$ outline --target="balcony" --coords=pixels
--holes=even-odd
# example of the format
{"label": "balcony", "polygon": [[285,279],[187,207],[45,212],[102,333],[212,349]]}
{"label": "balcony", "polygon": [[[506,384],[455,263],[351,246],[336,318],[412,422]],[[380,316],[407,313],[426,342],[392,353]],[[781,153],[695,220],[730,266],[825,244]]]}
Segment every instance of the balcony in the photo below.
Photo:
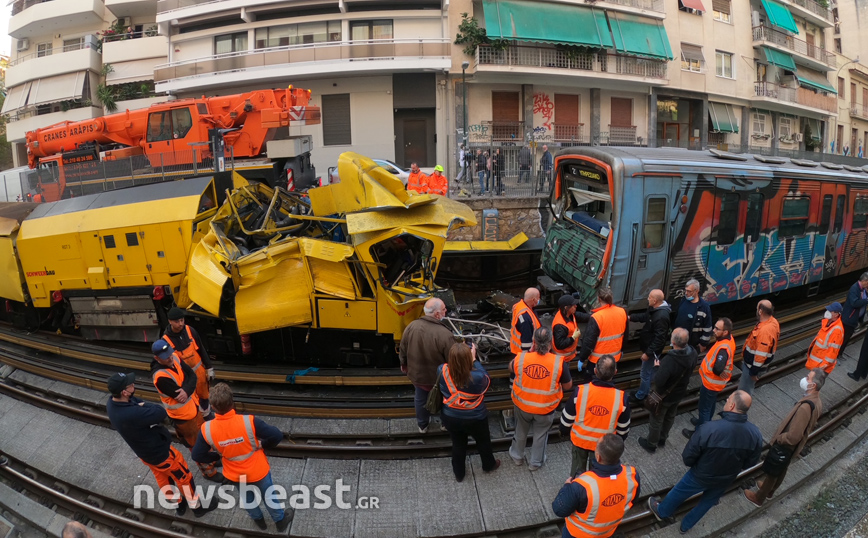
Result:
{"label": "balcony", "polygon": [[868,120],[868,105],[864,104],[860,105],[855,103],[851,103],[850,108],[850,116],[855,117],[861,119]]}
{"label": "balcony", "polygon": [[482,128],[480,132],[491,142],[516,142],[521,143],[524,139],[525,134],[524,127],[525,123],[520,121],[481,121]]}
{"label": "balcony", "polygon": [[560,143],[580,143],[585,142],[583,131],[584,123],[572,124],[565,124],[553,123],[553,136],[552,141]]}
{"label": "balcony", "polygon": [[789,0],[787,2],[795,14],[822,28],[830,28],[833,24],[833,16],[830,8],[821,5],[813,0]]}
{"label": "balcony", "polygon": [[489,46],[477,46],[475,67],[477,72],[489,72],[538,74],[542,72],[549,74],[564,74],[597,78],[601,74],[615,75],[619,80],[654,84],[663,84],[667,82],[667,62],[665,61],[608,53],[604,51],[579,54],[559,50],[555,48],[525,45],[511,45],[504,50],[497,50]]}
{"label": "balcony", "polygon": [[166,36],[154,35],[150,36],[144,35],[139,36],[135,35],[132,39],[112,40],[106,39],[103,45],[103,62],[112,65],[112,71],[106,75],[106,84],[114,84],[144,80],[153,80],[153,73],[157,65],[164,64],[167,58],[168,43]]}
{"label": "balcony", "polygon": [[191,88],[198,88],[235,82],[276,82],[292,77],[320,74],[389,73],[405,71],[442,70],[451,68],[451,39],[383,39],[364,41],[319,43],[259,49],[237,53],[230,53],[161,65],[155,69],[154,78],[158,92]]}
{"label": "balcony", "polygon": [[765,104],[786,104],[789,106],[795,105],[799,107],[803,107],[822,112],[836,114],[837,112],[837,98],[834,96],[825,96],[804,88],[792,88],[768,82],[761,82],[755,82],[755,95]]}
{"label": "balcony", "polygon": [[106,7],[114,14],[120,16],[141,17],[150,15],[152,17],[156,14],[158,2],[158,0],[105,0]]}
{"label": "balcony", "polygon": [[49,52],[34,53],[19,57],[11,63],[6,73],[6,87],[11,88],[27,82],[48,76],[55,76],[73,72],[88,71],[99,72],[102,67],[102,57],[96,48],[90,47],[86,44],[79,46],[65,47],[61,49],[53,49]]}
{"label": "balcony", "polygon": [[662,19],[665,17],[665,9],[663,0],[601,0],[595,3],[598,8],[608,9],[652,17]]}
{"label": "balcony", "polygon": [[753,30],[753,46],[766,45],[787,53],[794,54],[794,61],[818,70],[829,71],[834,70],[837,64],[835,55],[820,47],[808,43],[783,32],[764,26],[755,26]]}
{"label": "balcony", "polygon": [[65,121],[77,121],[95,118],[101,116],[103,111],[101,107],[88,106],[71,109],[67,111],[60,111],[47,114],[37,115],[32,109],[10,118],[6,125],[7,131],[7,140],[10,142],[23,142],[27,132]]}
{"label": "balcony", "polygon": [[9,22],[8,34],[13,38],[18,39],[55,34],[65,34],[69,28],[93,26],[99,26],[103,24],[105,9],[102,0],[64,0],[60,1],[40,0],[17,0],[13,2],[12,16]]}
{"label": "balcony", "polygon": [[609,125],[608,140],[608,144],[613,145],[632,145],[637,143],[637,126],[617,126]]}

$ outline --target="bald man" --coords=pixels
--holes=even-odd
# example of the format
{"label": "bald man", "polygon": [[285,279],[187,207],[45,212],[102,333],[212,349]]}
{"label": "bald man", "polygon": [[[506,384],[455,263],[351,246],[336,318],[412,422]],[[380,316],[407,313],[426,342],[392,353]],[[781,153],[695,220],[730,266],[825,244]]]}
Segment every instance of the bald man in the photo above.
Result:
{"label": "bald man", "polygon": [[635,401],[642,402],[650,392],[655,360],[660,358],[663,349],[669,339],[670,317],[671,307],[665,300],[663,290],[655,289],[648,294],[648,308],[646,312],[633,314],[629,316],[630,321],[645,323],[639,334],[639,346],[643,353],[641,357],[642,363],[640,374],[640,385],[638,390],[630,394]]}
{"label": "bald man", "polygon": [[443,301],[433,297],[427,301],[424,307],[424,315],[407,326],[402,336],[399,349],[399,358],[402,371],[406,373],[415,388],[415,409],[419,433],[427,433],[431,415],[424,406],[437,377],[437,366],[447,362],[450,348],[457,341],[452,332],[440,322],[446,315],[446,307]]}
{"label": "bald man", "polygon": [[772,303],[768,300],[762,300],[758,303],[756,315],[758,322],[745,342],[743,349],[742,375],[739,381],[739,390],[752,394],[758,379],[768,368],[773,359],[780,336],[780,329],[778,321],[773,317],[774,309]]}
{"label": "bald man", "polygon": [[64,538],[93,538],[87,527],[85,527],[82,523],[75,521],[70,521],[63,527],[61,537]]}
{"label": "bald man", "polygon": [[512,315],[512,319],[510,327],[510,347],[511,351],[514,355],[518,355],[531,349],[533,342],[533,333],[541,326],[538,318],[533,309],[540,301],[540,291],[536,288],[528,288],[524,294],[523,299],[519,301],[513,306]]}

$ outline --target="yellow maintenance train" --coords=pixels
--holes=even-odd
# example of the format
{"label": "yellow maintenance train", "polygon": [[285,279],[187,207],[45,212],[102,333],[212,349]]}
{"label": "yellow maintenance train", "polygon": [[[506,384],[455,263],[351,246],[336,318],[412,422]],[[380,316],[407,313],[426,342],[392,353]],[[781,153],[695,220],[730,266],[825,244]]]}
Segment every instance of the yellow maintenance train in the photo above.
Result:
{"label": "yellow maintenance train", "polygon": [[230,186],[225,178],[209,177],[137,187],[41,204],[17,203],[0,204],[0,296],[7,301],[0,317],[16,324],[77,331],[89,339],[151,341],[158,338],[169,308],[175,303],[191,312],[190,320],[210,342],[212,353],[331,366],[383,366],[395,364],[395,345],[407,323],[420,316],[423,303],[435,293],[434,278],[451,227],[476,225],[473,213],[466,205],[435,195],[421,195],[406,191],[402,182],[363,156],[346,152],[339,158],[339,183],[311,190],[307,195],[271,188],[233,175]]}

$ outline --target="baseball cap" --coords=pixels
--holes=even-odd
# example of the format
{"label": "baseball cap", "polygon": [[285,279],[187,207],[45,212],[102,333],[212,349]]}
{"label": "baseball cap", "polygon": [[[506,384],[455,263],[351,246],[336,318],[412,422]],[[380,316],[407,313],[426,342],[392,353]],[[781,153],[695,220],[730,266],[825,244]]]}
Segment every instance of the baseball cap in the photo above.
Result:
{"label": "baseball cap", "polygon": [[158,339],[152,346],[152,352],[154,355],[162,360],[166,360],[170,358],[174,352],[173,347],[164,339]]}
{"label": "baseball cap", "polygon": [[115,394],[119,394],[127,387],[135,382],[135,373],[116,373],[109,377],[107,381],[107,386],[110,393]]}
{"label": "baseball cap", "polygon": [[843,309],[842,305],[838,302],[834,302],[829,305],[826,308],[827,311],[840,313],[844,310]]}
{"label": "baseball cap", "polygon": [[558,301],[558,307],[566,307],[576,305],[578,302],[572,295],[566,294],[560,297]]}
{"label": "baseball cap", "polygon": [[436,165],[434,169],[436,171],[443,172],[444,170],[443,166],[441,165]]}
{"label": "baseball cap", "polygon": [[167,317],[170,320],[178,320],[183,319],[185,315],[183,310],[176,306],[171,308],[168,312]]}

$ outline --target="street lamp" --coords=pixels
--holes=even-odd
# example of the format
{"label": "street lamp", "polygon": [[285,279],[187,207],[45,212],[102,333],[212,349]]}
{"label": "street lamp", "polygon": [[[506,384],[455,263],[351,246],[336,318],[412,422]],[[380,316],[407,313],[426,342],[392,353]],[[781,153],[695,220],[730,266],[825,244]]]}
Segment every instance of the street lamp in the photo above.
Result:
{"label": "street lamp", "polygon": [[469,66],[469,62],[465,60],[462,63],[462,79],[463,101],[463,138],[464,158],[462,163],[464,180],[469,182],[472,186],[472,183],[469,179],[467,168],[467,153],[469,149],[467,146],[467,132],[468,128],[467,115],[467,109],[466,70]]}

